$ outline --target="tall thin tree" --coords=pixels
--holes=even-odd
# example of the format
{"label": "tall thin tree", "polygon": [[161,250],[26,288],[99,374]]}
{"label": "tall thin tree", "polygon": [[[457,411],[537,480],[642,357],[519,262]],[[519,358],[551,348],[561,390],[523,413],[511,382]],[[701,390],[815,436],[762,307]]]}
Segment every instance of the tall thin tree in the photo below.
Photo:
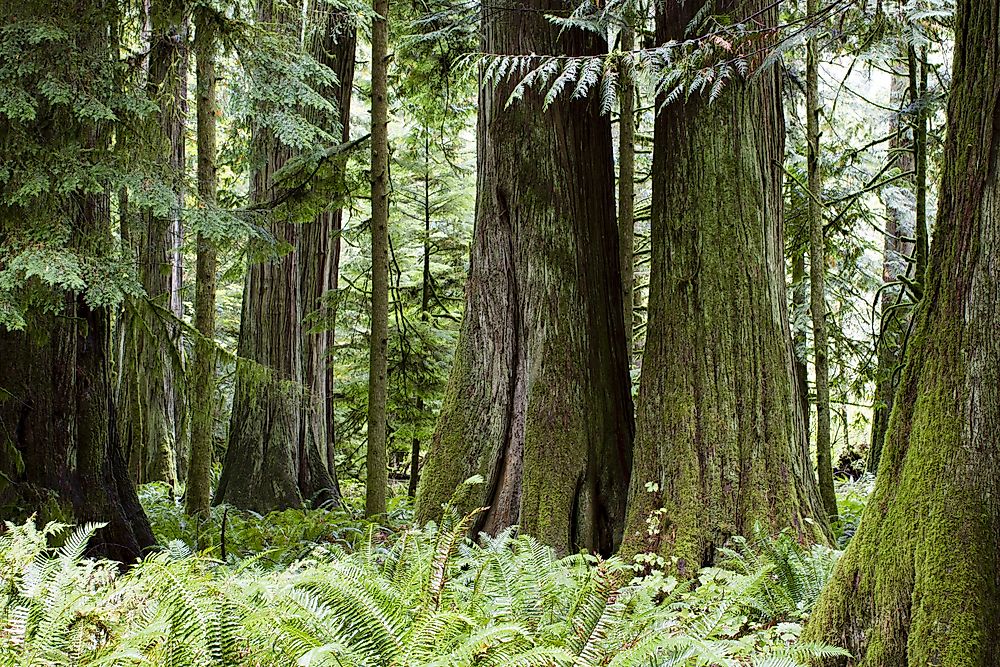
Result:
{"label": "tall thin tree", "polygon": [[387,389],[389,241],[388,232],[389,202],[388,91],[387,80],[388,56],[388,26],[389,0],[373,0],[372,50],[371,153],[371,253],[372,257],[371,280],[371,320],[368,398],[366,503],[365,508],[366,516],[376,516],[385,513],[388,482],[387,453]]}

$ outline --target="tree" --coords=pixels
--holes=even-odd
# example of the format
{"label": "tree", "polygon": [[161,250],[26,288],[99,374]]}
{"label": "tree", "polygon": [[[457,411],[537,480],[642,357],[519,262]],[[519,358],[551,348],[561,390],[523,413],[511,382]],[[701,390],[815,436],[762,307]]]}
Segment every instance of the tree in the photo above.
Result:
{"label": "tree", "polygon": [[[440,516],[441,508],[464,480],[480,474],[486,483],[469,489],[459,509],[489,506],[472,529],[494,532],[514,524],[564,553],[581,547],[609,554],[620,543],[631,458],[633,430],[627,366],[615,207],[611,128],[596,99],[571,99],[568,93],[555,99],[547,109],[538,90],[527,91],[522,99],[507,105],[514,82],[480,87],[477,138],[479,143],[476,219],[464,319],[447,394],[416,497],[419,521]],[[505,0],[481,17],[482,48],[486,53],[595,55],[606,51],[605,40],[577,29],[560,29],[545,18],[545,13],[565,11],[571,4],[548,0]]]}
{"label": "tree", "polygon": [[[825,278],[826,266],[826,241],[824,229],[823,198],[823,187],[820,158],[820,139],[819,57],[817,36],[813,33],[807,43],[806,107],[807,123],[809,210],[810,307],[813,332],[814,367],[817,411],[816,432],[817,465],[820,495],[828,517],[837,517],[837,504],[833,478],[831,431],[827,316]],[[806,20],[815,22],[818,11],[818,0],[807,0]]]}
{"label": "tree", "polygon": [[[315,149],[315,143],[341,135],[342,127],[329,128],[329,117],[337,111],[341,90],[331,67],[308,54],[299,53],[301,33],[312,35],[310,22],[302,26],[303,14],[274,0],[259,0],[257,21],[276,30],[277,49],[258,57],[260,85],[269,87],[256,101],[278,107],[257,109],[253,117],[253,144],[256,168],[252,178],[251,199],[277,245],[256,243],[258,255],[249,268],[244,295],[229,442],[215,500],[262,512],[302,505],[304,500],[319,502],[339,500],[339,491],[329,465],[332,459],[327,433],[326,336],[313,330],[314,323],[306,317],[325,297],[331,278],[330,250],[332,243],[330,192],[313,178],[323,169],[335,183],[341,163],[326,164],[344,145]],[[323,11],[304,14],[314,20],[320,16],[318,42],[311,44],[313,53],[326,55],[329,48],[351,47],[348,57],[353,63],[353,34]],[[314,105],[303,109],[303,86],[313,86],[313,94]],[[324,201],[318,216],[307,197]],[[313,174],[302,182],[298,174]]]}
{"label": "tree", "polygon": [[[186,489],[185,505],[188,514],[207,516],[210,510],[214,423],[216,356],[215,346],[216,276],[218,269],[217,249],[214,241],[200,230],[197,237],[195,325],[199,336],[196,340],[191,395],[192,416],[190,453]],[[216,82],[215,59],[216,40],[215,27],[204,13],[198,13],[196,20],[195,46],[196,56],[197,176],[198,194],[203,206],[215,206],[217,195],[216,152]]]}
{"label": "tree", "polygon": [[[623,311],[626,340],[626,351],[628,362],[631,368],[634,330],[634,282],[635,172],[635,85],[630,76],[630,72],[626,71],[621,86],[619,98],[619,130],[618,229],[621,258],[620,263],[622,275]],[[622,29],[619,38],[619,47],[625,53],[631,52],[635,45],[635,30],[631,24]],[[628,14],[626,21],[634,21],[635,17]]]}
{"label": "tree", "polygon": [[[784,132],[778,73],[770,66],[749,79],[731,81],[714,103],[696,93],[685,102],[683,96],[662,106],[655,122],[651,232],[652,256],[648,324],[637,408],[637,437],[626,528],[626,552],[654,551],[676,559],[677,570],[688,577],[713,560],[715,551],[732,535],[751,533],[755,523],[774,531],[790,527],[804,539],[823,539],[825,519],[810,464],[793,370],[783,260],[781,178]],[[667,2],[657,6],[656,37],[660,44],[681,38],[704,2]],[[766,27],[776,25],[778,11],[772,2],[757,1],[714,3],[715,12],[735,22],[751,16]]]}
{"label": "tree", "polygon": [[[101,521],[108,525],[97,533],[92,551],[130,563],[156,542],[128,475],[119,440],[109,377],[110,307],[123,297],[122,266],[111,238],[110,192],[118,178],[110,118],[94,110],[122,114],[139,101],[132,91],[121,90],[116,38],[120,19],[117,4],[100,0],[2,4],[5,25],[0,60],[5,89],[23,101],[17,114],[8,105],[0,119],[0,140],[8,171],[0,205],[0,243],[4,249],[2,289],[0,295],[0,487],[1,500],[45,520]],[[86,93],[50,96],[54,90],[73,90],[79,81],[87,82]],[[41,189],[23,190],[31,182],[45,184]],[[19,54],[14,68],[6,57]]]}
{"label": "tree", "polygon": [[1000,450],[1000,352],[995,341],[1000,322],[996,261],[1000,244],[1000,154],[997,150],[1000,89],[1000,2],[963,0],[957,4],[955,54],[942,185],[930,264],[913,336],[910,341],[873,492],[856,533],[815,609],[805,635],[846,647],[859,665],[991,665],[1000,639],[1000,561],[1000,507],[997,493]]}
{"label": "tree", "polygon": [[139,275],[145,294],[129,304],[126,310],[126,354],[123,363],[122,417],[120,424],[124,448],[130,471],[136,482],[163,481],[175,488],[182,459],[178,446],[182,428],[175,380],[178,331],[173,320],[181,315],[180,288],[180,214],[183,198],[182,188],[185,159],[186,62],[187,58],[185,4],[182,0],[153,0],[149,5],[150,42],[147,87],[149,97],[156,102],[159,113],[151,117],[154,159],[173,195],[169,200],[143,208],[139,228],[130,232],[138,258]]}
{"label": "tree", "polygon": [[372,90],[371,113],[372,140],[371,153],[371,252],[372,258],[371,281],[371,319],[369,372],[367,445],[366,466],[367,472],[365,514],[369,517],[385,514],[388,483],[387,452],[387,393],[389,238],[388,229],[389,205],[388,87],[387,77],[388,59],[388,28],[389,0],[373,0],[372,51]]}

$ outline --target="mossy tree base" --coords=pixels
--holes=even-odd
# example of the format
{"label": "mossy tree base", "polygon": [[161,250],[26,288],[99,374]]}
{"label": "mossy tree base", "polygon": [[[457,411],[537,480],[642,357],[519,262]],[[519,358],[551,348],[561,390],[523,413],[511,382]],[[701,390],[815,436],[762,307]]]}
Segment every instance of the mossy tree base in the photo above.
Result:
{"label": "mossy tree base", "polygon": [[995,664],[1000,638],[1000,350],[1000,293],[996,287],[1000,270],[1000,103],[1000,2],[965,0],[958,5],[953,89],[949,106],[948,139],[938,221],[925,293],[889,425],[875,488],[858,530],[819,601],[805,636],[845,647],[856,657],[851,663],[867,667],[903,665],[974,666]]}
{"label": "mossy tree base", "polygon": [[[806,448],[804,417],[799,406],[787,312],[781,220],[781,171],[784,143],[784,128],[777,70],[771,69],[745,83],[734,81],[714,104],[696,97],[668,105],[657,117],[654,138],[652,213],[652,258],[648,329],[637,409],[637,435],[625,538],[625,554],[652,551],[676,560],[678,573],[689,576],[713,561],[715,550],[734,534],[751,534],[755,523],[775,532],[790,527],[805,540],[824,539],[825,518]],[[681,39],[702,2],[658,4],[657,40]],[[724,3],[737,19],[749,14],[773,26],[778,16],[771,2]]]}

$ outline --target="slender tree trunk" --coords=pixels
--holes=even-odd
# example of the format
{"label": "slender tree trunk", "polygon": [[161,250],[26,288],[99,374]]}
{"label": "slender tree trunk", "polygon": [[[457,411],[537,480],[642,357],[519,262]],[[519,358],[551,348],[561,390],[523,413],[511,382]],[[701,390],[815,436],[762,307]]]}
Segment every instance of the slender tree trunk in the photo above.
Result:
{"label": "slender tree trunk", "polygon": [[[421,322],[425,323],[429,321],[430,284],[431,277],[430,268],[431,197],[430,192],[431,177],[430,146],[430,129],[424,126],[424,163],[425,169],[424,176],[423,199],[424,228],[423,235],[423,260],[421,286],[421,307],[420,314]],[[408,485],[408,496],[412,498],[416,496],[419,476],[420,460],[420,441],[419,437],[414,437],[411,444],[410,467],[410,473]],[[422,415],[425,408],[423,397],[417,397],[415,406],[417,415]]]}
{"label": "slender tree trunk", "polygon": [[[514,83],[479,88],[477,208],[470,274],[466,289],[466,310],[447,395],[417,494],[418,520],[434,518],[464,480],[478,473],[487,483],[465,491],[459,510],[489,507],[473,530],[498,531],[514,524],[565,554],[580,548],[609,554],[620,544],[631,460],[633,431],[615,211],[613,150],[610,119],[600,114],[598,100],[574,100],[561,96],[544,112],[541,95],[531,92],[515,104],[505,105]],[[505,0],[483,15],[481,48],[485,53],[597,55],[607,49],[603,38],[553,26],[543,15],[571,7],[560,0]]]}
{"label": "slender tree trunk", "polygon": [[[825,291],[826,254],[822,198],[823,188],[820,159],[820,145],[821,133],[819,125],[820,107],[818,79],[819,58],[817,37],[813,34],[807,42],[807,99],[806,106],[807,122],[810,241],[810,308],[812,320],[816,406],[816,442],[819,489],[825,511],[831,519],[837,516],[837,504],[833,477],[829,377],[827,314]],[[818,0],[807,0],[807,21],[814,21],[818,11]]]}
{"label": "slender tree trunk", "polygon": [[[106,522],[91,544],[92,553],[130,563],[156,542],[128,474],[117,432],[109,362],[111,342],[109,309],[92,307],[83,295],[62,292],[62,312],[52,313],[39,308],[29,311],[25,331],[0,330],[0,451],[0,502],[37,515],[38,521]],[[68,195],[39,197],[27,211],[10,206],[0,207],[0,229],[13,229],[41,216],[47,224],[64,223],[71,233],[67,244],[82,256],[109,260],[112,249],[110,195],[78,191]],[[84,62],[105,77],[117,48],[114,27],[119,19],[117,5],[103,0],[68,2],[24,6],[20,19],[50,19],[54,14],[73,15],[84,27],[69,33],[67,38],[76,40],[74,51],[90,55]],[[58,120],[49,107],[41,107],[33,129],[50,145],[80,152],[81,158],[99,166],[109,150],[110,135],[107,124],[95,125],[62,113]],[[101,88],[94,95],[106,94]]]}
{"label": "slender tree trunk", "polygon": [[388,0],[373,0],[373,9],[376,15],[372,24],[371,187],[372,215],[371,219],[372,291],[368,403],[366,503],[365,512],[369,518],[385,513],[388,483],[387,454],[387,416],[386,412],[387,392],[388,290],[389,256],[388,219],[389,196],[388,113],[387,71],[388,61]]}
{"label": "slender tree trunk", "polygon": [[[809,390],[807,356],[808,352],[807,343],[807,327],[797,322],[792,325],[793,345],[793,369],[795,378],[796,394],[803,418],[804,428],[804,435],[806,442],[810,441],[810,420],[811,407],[809,397]],[[793,290],[792,301],[794,314],[804,313],[807,307],[807,284],[805,266],[805,248],[795,254],[792,261],[792,278]]]}
{"label": "slender tree trunk", "polygon": [[160,0],[151,3],[149,15],[151,30],[147,89],[159,108],[158,144],[165,175],[177,198],[177,204],[165,215],[151,211],[146,212],[144,229],[137,234],[140,280],[150,303],[136,303],[126,323],[128,329],[126,382],[135,386],[126,393],[131,400],[123,412],[122,433],[129,468],[136,483],[163,481],[174,489],[178,478],[178,414],[174,379],[177,329],[172,320],[177,314],[179,305],[177,236],[184,161],[184,96],[187,90],[183,80],[185,52],[183,5],[182,0]]}
{"label": "slender tree trunk", "polygon": [[[877,343],[877,364],[871,439],[867,461],[867,472],[876,473],[878,466],[898,384],[902,337],[909,323],[909,308],[904,309],[908,301],[907,292],[899,283],[901,278],[907,277],[909,267],[906,258],[914,253],[914,243],[905,239],[913,237],[915,228],[913,192],[909,189],[916,182],[911,177],[897,191],[897,201],[907,194],[906,205],[894,202],[888,206],[883,246],[883,284],[880,301],[880,331]],[[912,141],[906,139],[906,127],[900,120],[903,108],[914,104],[915,100],[906,101],[907,80],[900,76],[893,76],[890,95],[893,106],[900,109],[899,114],[894,114],[891,129],[895,136],[889,147],[899,155],[896,159],[899,172],[914,172],[915,162]]]}
{"label": "slender tree trunk", "polygon": [[1000,347],[996,344],[1000,323],[1000,149],[1000,3],[996,0],[961,0],[957,6],[955,54],[939,211],[925,289],[890,422],[875,487],[856,533],[811,616],[805,637],[843,646],[855,656],[851,665],[939,665],[943,667],[995,664],[1000,635],[1000,394]]}
{"label": "slender tree trunk", "polygon": [[[621,80],[619,132],[618,231],[621,257],[620,261],[622,278],[623,308],[626,339],[626,353],[630,368],[633,348],[634,266],[634,201],[635,155],[634,141],[635,129],[635,85],[629,73]],[[623,29],[620,36],[620,50],[627,53],[634,49],[635,36],[633,28],[630,26]]]}
{"label": "slender tree trunk", "polygon": [[[790,527],[804,540],[823,540],[826,521],[809,460],[802,416],[796,397],[783,261],[781,169],[785,134],[777,69],[770,67],[746,81],[735,80],[714,104],[699,96],[667,105],[658,115],[654,129],[652,213],[652,255],[648,326],[637,409],[637,441],[629,500],[625,553],[652,551],[674,558],[679,575],[692,576],[700,566],[713,562],[716,550],[733,535],[749,533],[757,523],[774,532]],[[681,38],[703,2],[658,4],[656,27],[658,44]],[[751,15],[765,27],[777,25],[778,8],[767,0],[714,3],[715,11],[738,21]]]}
{"label": "slender tree trunk", "polygon": [[[190,515],[207,516],[210,510],[211,478],[215,409],[215,380],[216,360],[214,339],[215,331],[217,250],[213,241],[199,231],[197,242],[195,312],[195,326],[200,336],[196,339],[191,398],[192,413],[191,444],[186,489],[186,510]],[[216,204],[217,177],[216,172],[216,108],[215,37],[212,25],[200,14],[196,24],[195,44],[197,63],[197,178],[198,192],[202,206],[210,207]]]}

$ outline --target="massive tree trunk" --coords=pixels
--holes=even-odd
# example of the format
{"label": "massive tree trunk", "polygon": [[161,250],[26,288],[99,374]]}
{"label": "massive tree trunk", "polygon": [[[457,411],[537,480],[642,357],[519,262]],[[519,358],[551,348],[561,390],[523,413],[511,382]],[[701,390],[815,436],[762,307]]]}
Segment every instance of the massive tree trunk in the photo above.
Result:
{"label": "massive tree trunk", "polygon": [[[0,331],[0,505],[38,514],[39,521],[107,522],[92,542],[92,552],[130,563],[156,542],[127,472],[117,431],[109,377],[110,321],[108,309],[92,307],[82,294],[65,293],[52,295],[62,306],[56,314],[38,306],[28,312],[24,331]],[[40,230],[66,229],[68,251],[104,262],[112,247],[109,195],[78,191],[64,196],[49,191],[25,206],[0,204],[0,235],[6,250],[19,235]],[[86,76],[91,66],[96,77],[107,77],[117,45],[113,26],[118,22],[117,5],[99,0],[84,2],[25,5],[18,18],[29,21],[39,12],[45,20],[72,15],[80,27],[67,33],[75,69],[74,74]],[[56,104],[40,106],[39,118],[11,132],[12,119],[0,120],[0,136],[15,138],[26,134],[55,151],[75,150],[98,171],[105,168],[110,136],[109,125],[84,123]],[[50,57],[65,56],[63,40],[57,46],[37,48],[59,48]],[[32,287],[40,297],[44,289],[32,279]],[[104,95],[107,89],[97,86],[95,95]],[[66,72],[56,71],[56,80]]]}
{"label": "massive tree trunk", "polygon": [[[626,530],[627,552],[652,551],[677,558],[678,572],[688,576],[713,561],[715,550],[734,534],[748,534],[757,522],[773,532],[789,527],[805,539],[822,539],[825,520],[810,463],[798,401],[787,312],[783,257],[780,162],[783,158],[784,130],[778,74],[774,67],[747,81],[732,81],[720,99],[711,104],[699,96],[669,104],[658,115],[654,129],[651,278],[648,328],[637,409],[637,437]],[[659,6],[656,21],[658,42],[679,39],[703,3],[670,1]],[[777,8],[766,0],[715,3],[716,12],[776,25]]]}
{"label": "massive tree trunk", "polygon": [[[464,480],[479,473],[487,482],[469,490],[459,509],[489,506],[474,530],[496,531],[514,524],[564,553],[583,547],[608,554],[620,543],[630,467],[633,430],[623,322],[610,120],[600,114],[597,100],[558,99],[543,112],[541,95],[533,92],[507,107],[512,83],[480,87],[476,226],[466,298],[466,313],[445,402],[417,494],[418,519],[434,518]],[[482,51],[502,54],[547,53],[579,55],[601,53],[607,46],[593,35],[553,26],[543,15],[571,7],[558,0],[505,0],[483,15]]]}
{"label": "massive tree trunk", "polygon": [[[903,337],[910,320],[909,297],[899,279],[908,277],[909,269],[907,259],[915,250],[914,243],[905,239],[914,237],[915,223],[914,219],[915,199],[911,190],[915,179],[911,178],[905,181],[887,207],[883,247],[883,283],[880,299],[880,331],[877,343],[877,364],[871,439],[867,462],[868,472],[876,473],[899,380]],[[900,118],[905,107],[914,105],[915,100],[906,100],[905,92],[907,87],[903,76],[892,76],[890,97],[892,105],[901,111],[893,116],[891,129],[894,134],[890,147],[899,152],[896,162],[900,172],[914,172],[915,164],[912,142],[906,139],[906,129]]]}
{"label": "massive tree trunk", "polygon": [[[215,500],[262,512],[301,505],[304,500],[318,503],[339,501],[328,415],[327,331],[323,319],[324,304],[339,258],[339,212],[323,212],[310,222],[302,225],[278,212],[271,213],[271,233],[293,251],[250,266],[245,291],[240,335],[238,371],[227,453]],[[323,92],[339,104],[342,124],[347,125],[354,60],[355,38],[353,22],[343,14],[317,10],[307,13],[307,20],[318,21],[312,55],[335,71],[339,84]],[[259,203],[274,199],[273,175],[293,154],[265,130],[257,130],[254,141],[262,165],[254,176],[252,198]],[[273,0],[261,0],[258,9],[261,22],[279,21],[287,30],[300,30],[300,15],[277,10]]]}
{"label": "massive tree trunk", "polygon": [[994,665],[1000,638],[1000,387],[1000,351],[996,335],[1000,328],[1000,170],[1000,1],[964,0],[958,3],[954,68],[940,204],[927,282],[890,422],[875,487],[858,530],[817,605],[806,633],[809,638],[843,646],[854,655],[856,665]]}
{"label": "massive tree trunk", "polygon": [[163,481],[174,487],[178,478],[178,413],[174,374],[178,331],[171,318],[179,316],[179,221],[184,164],[185,50],[183,4],[180,0],[156,0],[150,6],[151,30],[147,92],[159,107],[156,147],[165,179],[176,193],[177,200],[168,213],[149,211],[144,214],[143,227],[136,235],[140,280],[150,302],[134,303],[126,322],[126,365],[123,369],[127,386],[121,424],[123,443],[130,470],[136,483]]}

